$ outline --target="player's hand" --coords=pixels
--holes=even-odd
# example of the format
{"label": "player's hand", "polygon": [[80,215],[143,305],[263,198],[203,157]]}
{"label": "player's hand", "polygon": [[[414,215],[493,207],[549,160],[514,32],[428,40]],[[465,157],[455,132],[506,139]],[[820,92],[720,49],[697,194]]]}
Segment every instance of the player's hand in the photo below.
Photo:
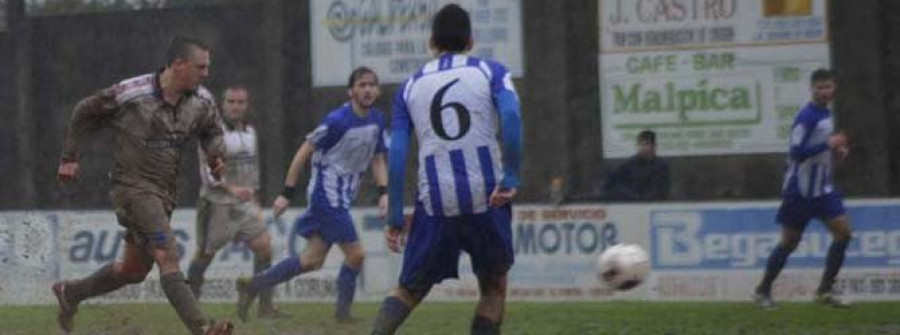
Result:
{"label": "player's hand", "polygon": [[80,171],[78,162],[68,161],[70,162],[61,162],[58,168],[57,177],[59,181],[64,183],[71,182],[77,179]]}
{"label": "player's hand", "polygon": [[383,220],[386,218],[388,209],[388,194],[384,194],[379,197],[378,205],[379,211],[379,218]]}
{"label": "player's hand", "polygon": [[396,253],[400,253],[405,245],[406,234],[411,226],[413,217],[410,213],[404,216],[404,222],[403,226],[399,227],[388,225],[387,226],[384,232],[386,244],[389,250]]}
{"label": "player's hand", "polygon": [[489,199],[490,206],[495,207],[500,207],[505,205],[511,202],[518,191],[514,188],[504,189],[499,187],[494,190]]}
{"label": "player's hand", "polygon": [[839,160],[843,161],[844,160],[849,156],[850,152],[850,148],[847,146],[843,146],[835,149],[838,155]]}
{"label": "player's hand", "polygon": [[245,187],[230,187],[228,190],[231,195],[237,198],[242,201],[249,201],[253,200],[255,193],[253,189]]}
{"label": "player's hand", "polygon": [[273,217],[277,218],[285,211],[291,201],[282,195],[279,195],[274,201],[272,206],[273,212]]}
{"label": "player's hand", "polygon": [[828,145],[831,149],[838,150],[841,148],[845,148],[849,146],[848,141],[846,134],[842,132],[838,132],[838,133],[831,135],[828,140]]}
{"label": "player's hand", "polygon": [[220,156],[215,156],[207,159],[207,163],[211,174],[216,181],[221,181],[225,171],[225,164],[223,158]]}

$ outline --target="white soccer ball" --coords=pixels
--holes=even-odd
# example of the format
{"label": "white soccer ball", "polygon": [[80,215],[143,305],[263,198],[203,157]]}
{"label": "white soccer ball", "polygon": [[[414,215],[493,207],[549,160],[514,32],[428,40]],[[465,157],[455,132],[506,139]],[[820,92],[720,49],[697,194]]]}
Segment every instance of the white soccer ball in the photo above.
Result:
{"label": "white soccer ball", "polygon": [[608,248],[601,254],[597,260],[597,274],[600,281],[609,287],[623,291],[632,289],[642,283],[646,278],[650,272],[651,267],[648,253],[641,246],[634,244],[618,244]]}

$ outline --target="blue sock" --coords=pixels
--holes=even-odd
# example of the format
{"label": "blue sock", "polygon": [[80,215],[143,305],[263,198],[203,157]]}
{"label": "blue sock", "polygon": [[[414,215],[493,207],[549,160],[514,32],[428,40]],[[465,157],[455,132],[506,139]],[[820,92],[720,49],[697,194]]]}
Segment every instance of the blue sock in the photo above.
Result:
{"label": "blue sock", "polygon": [[268,288],[289,280],[303,272],[299,258],[295,256],[284,259],[277,264],[254,276],[250,284],[246,289],[251,293],[256,293],[263,289]]}
{"label": "blue sock", "polygon": [[786,263],[787,259],[793,250],[786,249],[779,245],[773,249],[773,250],[767,262],[764,276],[761,282],[757,288],[757,293],[767,295],[771,295],[771,287],[774,281],[778,276]]}
{"label": "blue sock", "polygon": [[337,279],[337,297],[335,314],[337,318],[346,318],[350,317],[350,308],[354,298],[357,277],[360,271],[347,266],[347,264],[343,264],[339,272]]}
{"label": "blue sock", "polygon": [[845,258],[845,252],[850,241],[832,241],[827,256],[825,269],[818,290],[817,288],[817,293],[823,293],[831,291],[836,277],[842,265]]}
{"label": "blue sock", "polygon": [[399,299],[393,296],[388,296],[384,301],[375,320],[374,328],[372,334],[385,335],[393,335],[399,327],[410,313],[411,309]]}

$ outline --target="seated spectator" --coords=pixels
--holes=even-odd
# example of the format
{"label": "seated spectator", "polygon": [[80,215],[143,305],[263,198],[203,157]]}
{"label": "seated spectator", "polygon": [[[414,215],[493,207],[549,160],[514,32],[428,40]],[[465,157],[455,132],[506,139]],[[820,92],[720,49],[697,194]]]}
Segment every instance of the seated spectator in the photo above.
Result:
{"label": "seated spectator", "polygon": [[553,177],[548,187],[548,199],[551,204],[556,205],[561,205],[567,201],[567,197],[565,193],[565,183],[564,178],[557,176]]}
{"label": "seated spectator", "polygon": [[609,177],[603,187],[603,199],[608,201],[627,202],[662,201],[668,198],[670,182],[668,165],[656,156],[656,135],[653,131],[645,130],[640,133],[637,138],[638,152],[615,170]]}

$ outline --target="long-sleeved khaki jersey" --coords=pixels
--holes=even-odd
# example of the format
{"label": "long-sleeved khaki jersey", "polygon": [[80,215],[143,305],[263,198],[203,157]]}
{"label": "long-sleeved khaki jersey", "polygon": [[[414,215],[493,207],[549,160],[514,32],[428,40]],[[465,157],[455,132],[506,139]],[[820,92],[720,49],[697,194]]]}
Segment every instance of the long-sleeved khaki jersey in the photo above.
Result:
{"label": "long-sleeved khaki jersey", "polygon": [[176,185],[183,148],[190,136],[196,136],[203,151],[209,156],[220,156],[224,149],[219,117],[213,96],[202,86],[195,92],[186,95],[175,105],[165,102],[159,82],[159,72],[128,79],[82,100],[76,107],[68,127],[62,160],[77,161],[80,148],[85,136],[100,128],[109,127],[115,131],[115,142],[113,151],[114,163],[110,176],[113,185],[136,188],[156,194],[174,203],[177,191]]}

